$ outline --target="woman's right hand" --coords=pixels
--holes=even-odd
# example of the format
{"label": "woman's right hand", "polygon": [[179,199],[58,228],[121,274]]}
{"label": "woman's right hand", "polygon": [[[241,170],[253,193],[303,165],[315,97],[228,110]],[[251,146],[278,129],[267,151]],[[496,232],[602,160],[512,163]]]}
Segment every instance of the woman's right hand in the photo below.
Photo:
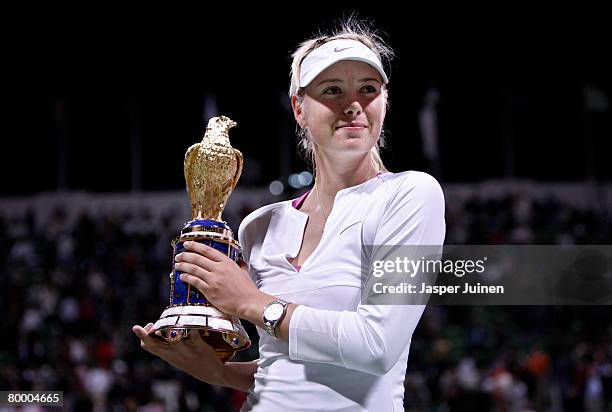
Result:
{"label": "woman's right hand", "polygon": [[170,345],[148,335],[153,328],[153,324],[149,323],[144,328],[138,325],[133,326],[132,330],[141,339],[141,347],[151,353],[159,357],[165,361],[204,382],[216,385],[224,385],[224,372],[225,366],[216,354],[215,350],[209,345],[202,340],[199,333],[191,333],[187,339],[171,344]]}

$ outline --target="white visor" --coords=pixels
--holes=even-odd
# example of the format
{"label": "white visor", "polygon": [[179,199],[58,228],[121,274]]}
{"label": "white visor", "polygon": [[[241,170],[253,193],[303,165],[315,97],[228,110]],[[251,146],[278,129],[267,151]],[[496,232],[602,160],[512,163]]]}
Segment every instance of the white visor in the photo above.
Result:
{"label": "white visor", "polygon": [[300,88],[305,87],[323,71],[332,65],[340,61],[350,60],[361,61],[366,63],[377,69],[381,76],[384,84],[388,83],[388,79],[384,71],[380,60],[375,53],[360,41],[347,39],[337,39],[325,43],[308,54],[301,64],[300,69]]}

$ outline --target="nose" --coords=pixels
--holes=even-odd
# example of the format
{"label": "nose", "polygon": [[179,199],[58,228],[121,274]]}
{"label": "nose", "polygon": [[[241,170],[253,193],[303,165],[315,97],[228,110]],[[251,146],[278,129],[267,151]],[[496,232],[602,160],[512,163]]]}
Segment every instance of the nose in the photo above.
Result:
{"label": "nose", "polygon": [[359,114],[362,112],[362,108],[359,102],[355,100],[352,100],[350,104],[346,106],[344,110],[344,114],[347,115],[351,116]]}

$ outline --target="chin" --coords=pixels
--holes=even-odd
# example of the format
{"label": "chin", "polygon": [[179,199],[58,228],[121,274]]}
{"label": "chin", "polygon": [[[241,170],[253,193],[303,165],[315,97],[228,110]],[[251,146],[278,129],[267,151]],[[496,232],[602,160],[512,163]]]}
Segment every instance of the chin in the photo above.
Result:
{"label": "chin", "polygon": [[369,152],[372,146],[368,141],[368,140],[362,137],[363,138],[345,138],[339,145],[339,150],[356,155],[361,155],[365,154]]}

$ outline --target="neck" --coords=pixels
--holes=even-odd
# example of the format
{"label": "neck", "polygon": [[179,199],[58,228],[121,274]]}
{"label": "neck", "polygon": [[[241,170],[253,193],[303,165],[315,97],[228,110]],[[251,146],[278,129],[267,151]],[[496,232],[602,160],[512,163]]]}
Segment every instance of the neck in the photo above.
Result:
{"label": "neck", "polygon": [[325,204],[333,203],[336,193],[340,190],[363,183],[376,176],[378,171],[372,166],[369,153],[358,159],[339,161],[337,159],[331,160],[315,154],[316,170],[315,183]]}

